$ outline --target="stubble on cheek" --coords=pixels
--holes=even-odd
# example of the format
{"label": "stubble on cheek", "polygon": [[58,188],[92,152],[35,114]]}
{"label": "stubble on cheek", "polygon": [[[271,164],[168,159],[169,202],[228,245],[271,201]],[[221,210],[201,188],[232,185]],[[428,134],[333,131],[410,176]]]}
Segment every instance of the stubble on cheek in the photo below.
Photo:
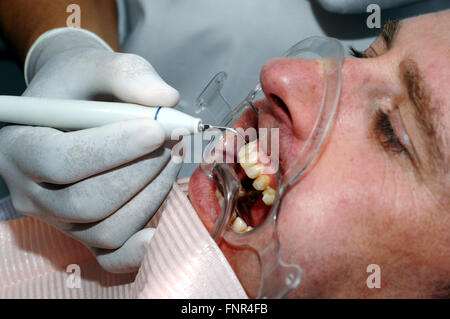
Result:
{"label": "stubble on cheek", "polygon": [[366,274],[365,270],[369,261],[364,247],[370,240],[366,238],[365,224],[370,222],[370,215],[365,215],[373,203],[368,198],[366,192],[371,181],[366,170],[358,166],[365,164],[357,157],[352,157],[353,152],[351,148],[343,149],[335,143],[323,154],[322,158],[310,172],[298,183],[289,192],[283,200],[279,220],[279,230],[280,240],[283,246],[282,251],[283,261],[299,264],[303,270],[303,280],[293,296],[313,297],[356,296],[364,289]]}
{"label": "stubble on cheek", "polygon": [[248,247],[242,248],[231,245],[225,242],[221,242],[220,248],[230,264],[246,292],[249,298],[256,298],[257,296],[260,285],[261,273],[261,268],[259,258],[257,253],[255,250]]}

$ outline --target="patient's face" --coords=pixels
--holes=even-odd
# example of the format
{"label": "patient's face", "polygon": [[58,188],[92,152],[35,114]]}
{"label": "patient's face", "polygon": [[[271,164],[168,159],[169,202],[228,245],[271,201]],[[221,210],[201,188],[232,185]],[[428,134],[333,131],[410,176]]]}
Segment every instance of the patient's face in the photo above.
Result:
{"label": "patient's face", "polygon": [[[449,129],[450,117],[450,11],[405,20],[399,23],[393,35],[393,25],[364,52],[368,58],[348,58],[344,60],[342,89],[336,123],[332,129],[323,151],[311,170],[289,190],[282,202],[278,226],[283,258],[286,262],[299,264],[303,271],[302,281],[291,297],[429,297],[447,292],[450,279],[450,221]],[[258,103],[259,115],[251,120],[259,127],[276,127],[280,129],[280,157],[282,170],[289,167],[302,145],[302,132],[308,123],[307,107],[321,96],[315,93],[316,79],[320,76],[318,63],[297,59],[276,59],[267,63],[261,71],[260,80],[267,99]],[[191,180],[190,193],[193,204],[206,226],[211,227],[217,214],[205,205],[215,195],[205,190],[205,175],[197,169]],[[253,265],[255,255],[232,248],[223,242],[221,248],[240,277],[252,282],[258,275]],[[381,288],[368,289],[366,267],[375,263],[381,267]]]}

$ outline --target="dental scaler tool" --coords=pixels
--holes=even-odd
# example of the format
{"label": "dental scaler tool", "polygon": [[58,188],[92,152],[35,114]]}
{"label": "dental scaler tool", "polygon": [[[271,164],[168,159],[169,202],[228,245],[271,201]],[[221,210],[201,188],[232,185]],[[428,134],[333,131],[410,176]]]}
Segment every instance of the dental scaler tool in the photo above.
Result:
{"label": "dental scaler tool", "polygon": [[51,127],[68,131],[84,129],[96,127],[119,121],[143,118],[141,119],[149,118],[157,121],[164,127],[166,134],[166,140],[170,140],[173,133],[178,134],[177,138],[181,135],[188,135],[201,133],[203,131],[210,128],[210,125],[204,124],[200,118],[196,118],[172,108],[160,107],[147,107],[139,105],[126,103],[73,100],[40,98],[32,97],[0,96],[0,122],[39,126]]}
{"label": "dental scaler tool", "polygon": [[207,124],[201,124],[202,130],[203,131],[210,129],[213,129],[221,131],[228,131],[240,137],[245,141],[245,137],[239,132],[235,129],[230,127],[224,126],[219,126]]}

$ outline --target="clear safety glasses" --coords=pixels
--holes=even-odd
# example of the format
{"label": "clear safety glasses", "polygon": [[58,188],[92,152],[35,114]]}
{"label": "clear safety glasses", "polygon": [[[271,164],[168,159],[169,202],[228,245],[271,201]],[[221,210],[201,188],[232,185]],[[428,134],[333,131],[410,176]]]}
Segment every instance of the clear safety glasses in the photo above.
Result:
{"label": "clear safety glasses", "polygon": [[[291,116],[304,117],[304,124],[298,141],[288,152],[296,154],[287,162],[280,153],[280,139],[283,139],[283,128],[275,125],[268,127],[237,127],[244,122],[242,118],[258,112],[268,101],[259,83],[233,111],[220,92],[227,75],[219,73],[209,84],[197,100],[198,110],[203,118],[220,126],[233,126],[239,133],[226,132],[219,135],[215,132],[204,153],[204,161],[201,165],[203,172],[215,183],[217,200],[220,204],[220,212],[211,231],[211,235],[218,243],[224,241],[233,247],[249,249],[258,255],[257,262],[251,268],[258,267],[259,280],[250,276],[249,267],[243,267],[236,272],[249,296],[260,298],[283,298],[300,283],[301,269],[299,265],[285,263],[286,256],[282,256],[277,223],[280,217],[281,201],[290,187],[301,179],[306,170],[310,167],[323,145],[335,117],[341,89],[341,69],[344,53],[341,43],[335,39],[322,37],[310,37],[296,44],[287,51],[284,57],[294,59],[315,60],[304,65],[313,65],[319,70],[317,78],[305,80],[303,99],[300,91],[296,112],[292,112]],[[276,96],[270,96],[271,103],[279,103],[283,108],[283,101]],[[317,95],[318,98],[305,98]],[[285,154],[286,149],[281,150]]]}

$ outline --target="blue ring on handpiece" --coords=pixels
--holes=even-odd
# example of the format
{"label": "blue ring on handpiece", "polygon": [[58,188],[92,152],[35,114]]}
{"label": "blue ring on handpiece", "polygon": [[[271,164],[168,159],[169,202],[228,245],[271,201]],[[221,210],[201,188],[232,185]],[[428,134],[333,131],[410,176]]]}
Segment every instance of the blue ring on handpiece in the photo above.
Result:
{"label": "blue ring on handpiece", "polygon": [[160,111],[160,110],[162,107],[161,106],[159,107],[158,108],[155,114],[154,120],[157,120],[158,115]]}

